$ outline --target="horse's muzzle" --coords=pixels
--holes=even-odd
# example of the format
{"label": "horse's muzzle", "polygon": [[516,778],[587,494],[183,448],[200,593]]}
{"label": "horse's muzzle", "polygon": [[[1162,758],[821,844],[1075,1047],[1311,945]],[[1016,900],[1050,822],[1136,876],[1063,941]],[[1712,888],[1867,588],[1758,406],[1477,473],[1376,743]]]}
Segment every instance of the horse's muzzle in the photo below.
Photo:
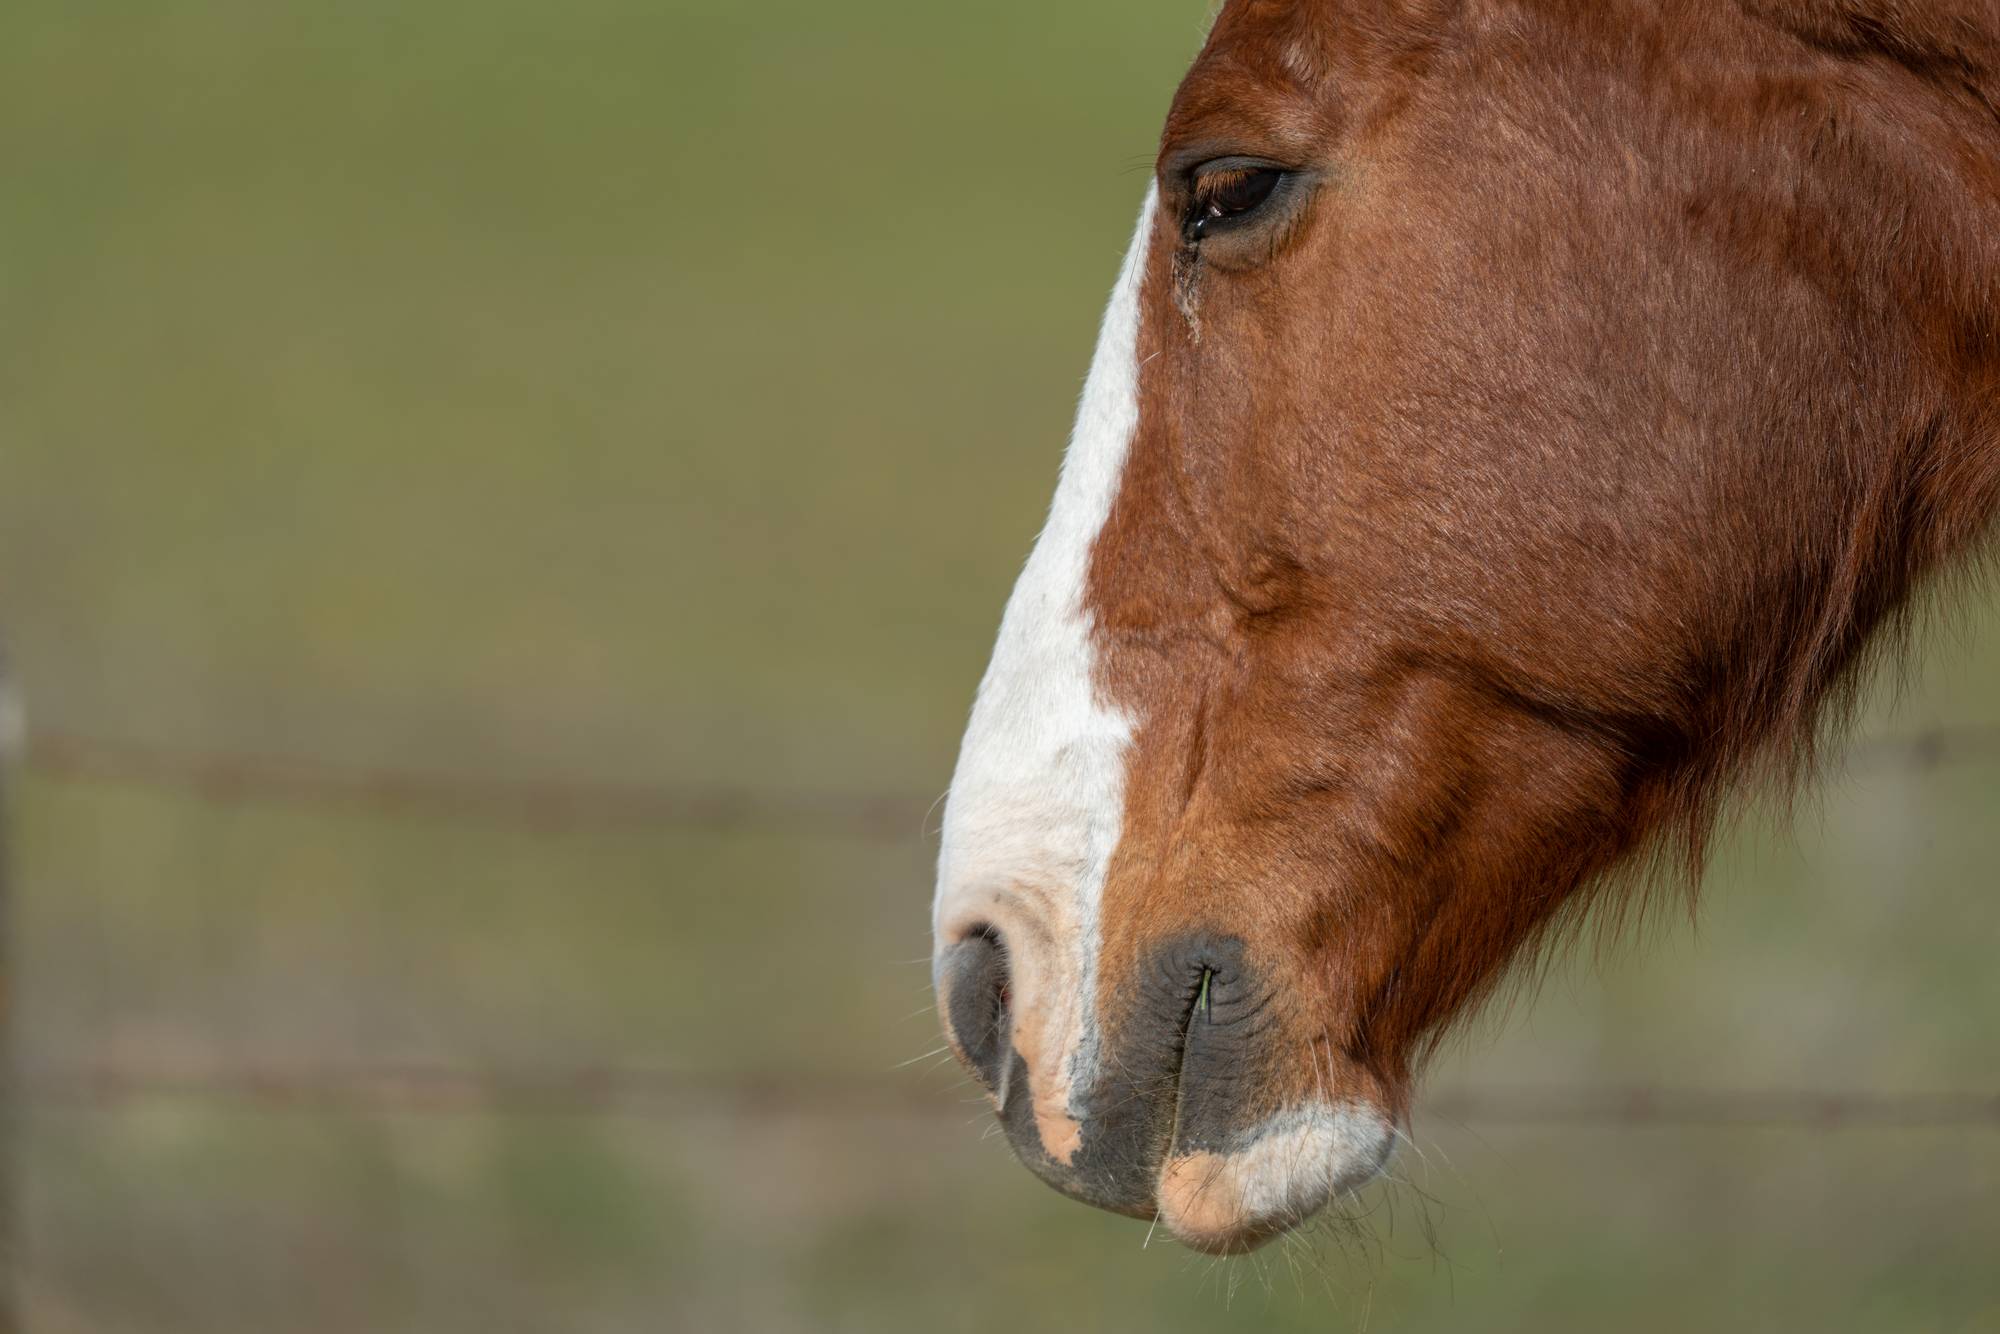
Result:
{"label": "horse's muzzle", "polygon": [[1354,1104],[1337,1108],[1282,1095],[1296,1072],[1287,1068],[1282,1003],[1246,963],[1241,940],[1199,933],[1156,946],[1101,991],[1092,1030],[1055,1044],[1038,1024],[1034,994],[1014,992],[1008,942],[984,928],[949,946],[939,959],[940,1004],[955,1050],[993,1097],[1010,1144],[1023,1164],[1064,1194],[1114,1212],[1161,1221],[1182,1240],[1205,1251],[1248,1250],[1314,1213],[1332,1194],[1374,1174],[1385,1158],[1391,1132],[1382,1118]]}

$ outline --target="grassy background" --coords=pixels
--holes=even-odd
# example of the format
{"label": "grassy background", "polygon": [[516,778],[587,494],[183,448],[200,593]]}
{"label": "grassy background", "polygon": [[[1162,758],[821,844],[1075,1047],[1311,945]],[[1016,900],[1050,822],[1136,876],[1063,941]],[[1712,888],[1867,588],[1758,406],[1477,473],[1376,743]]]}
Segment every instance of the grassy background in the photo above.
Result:
{"label": "grassy background", "polygon": [[[1009,583],[1036,528],[1166,98],[1201,36],[1203,5],[1142,0],[990,4],[383,0],[13,0],[0,27],[0,618],[36,727],[127,740],[484,777],[717,782],[829,791],[938,792]],[[926,969],[929,843],[780,830],[537,830],[294,805],[225,803],[27,772],[14,784],[16,993],[27,1067],[170,1058],[289,1065],[396,1058],[499,1066],[623,1062],[687,1072],[864,1074],[910,1086],[909,1111],[603,1117],[261,1106],[165,1094],[97,1105],[26,1101],[17,1269],[35,1331],[925,1330],[1075,1329],[2000,1330],[2000,1130],[1521,1127],[1420,1117],[1405,1184],[1376,1191],[1362,1241],[1328,1235],[1220,1265],[1063,1201],[1011,1165],[947,1072],[891,1068],[935,1045]],[[1789,837],[1751,821],[1719,859],[1701,923],[1570,968],[1454,1054],[1438,1084],[1993,1090],[2000,1014],[2000,762],[1841,775]],[[1868,731],[2000,721],[2000,613],[1980,609],[1932,644],[1895,714],[1877,704]]]}

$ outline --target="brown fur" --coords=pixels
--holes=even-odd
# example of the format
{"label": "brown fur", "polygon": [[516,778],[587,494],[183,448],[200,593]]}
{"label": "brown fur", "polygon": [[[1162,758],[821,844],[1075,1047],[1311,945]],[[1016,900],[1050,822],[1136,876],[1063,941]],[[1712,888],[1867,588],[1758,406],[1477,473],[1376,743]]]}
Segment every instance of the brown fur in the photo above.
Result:
{"label": "brown fur", "polygon": [[[1245,1120],[1325,1085],[1399,1109],[1420,1058],[1521,952],[1650,852],[1697,865],[1720,799],[1750,772],[1802,773],[1828,713],[1849,698],[1869,650],[1932,576],[1968,558],[2000,503],[2000,4],[1917,0],[1231,0],[1175,100],[1161,143],[1159,211],[1141,334],[1141,425],[1089,575],[1105,695],[1143,719],[1127,770],[1127,822],[1105,892],[1101,1012],[1114,1016],[1129,973],[1157,942],[1199,930],[1240,936],[1267,975],[1285,980],[1282,1034],[1296,1056],[1246,1093]],[[1319,174],[1311,199],[1273,225],[1189,248],[1179,233],[1193,163],[1240,152]]]}

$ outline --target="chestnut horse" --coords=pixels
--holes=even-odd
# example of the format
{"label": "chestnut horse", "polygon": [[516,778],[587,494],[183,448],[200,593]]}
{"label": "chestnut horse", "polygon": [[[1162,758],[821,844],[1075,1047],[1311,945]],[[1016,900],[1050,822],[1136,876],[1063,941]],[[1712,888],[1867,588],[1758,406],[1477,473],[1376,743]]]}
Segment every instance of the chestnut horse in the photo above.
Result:
{"label": "chestnut horse", "polygon": [[988,1089],[1020,1160],[1066,1195],[1161,1222],[1191,1246],[1231,1252],[1272,1237],[1382,1169],[1426,1053],[1500,975],[1613,887],[1696,869],[1720,799],[1756,777],[1797,778],[1880,642],[1936,574],[1969,565],[2000,496],[2000,0],[1230,0],[1172,104],[1138,230],[1111,300],[1048,522],[1008,604],[948,797],[935,910],[935,984],[952,1046]]}

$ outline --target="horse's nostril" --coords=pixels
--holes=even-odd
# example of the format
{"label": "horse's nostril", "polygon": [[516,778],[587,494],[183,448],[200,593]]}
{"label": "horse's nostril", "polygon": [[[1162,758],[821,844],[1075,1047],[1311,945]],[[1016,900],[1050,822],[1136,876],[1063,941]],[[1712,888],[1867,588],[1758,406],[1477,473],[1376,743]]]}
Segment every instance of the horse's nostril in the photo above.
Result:
{"label": "horse's nostril", "polygon": [[1011,989],[1006,952],[997,931],[986,927],[949,948],[939,980],[944,992],[946,1017],[952,1034],[972,1071],[990,1089],[997,1089],[1009,1044]]}

